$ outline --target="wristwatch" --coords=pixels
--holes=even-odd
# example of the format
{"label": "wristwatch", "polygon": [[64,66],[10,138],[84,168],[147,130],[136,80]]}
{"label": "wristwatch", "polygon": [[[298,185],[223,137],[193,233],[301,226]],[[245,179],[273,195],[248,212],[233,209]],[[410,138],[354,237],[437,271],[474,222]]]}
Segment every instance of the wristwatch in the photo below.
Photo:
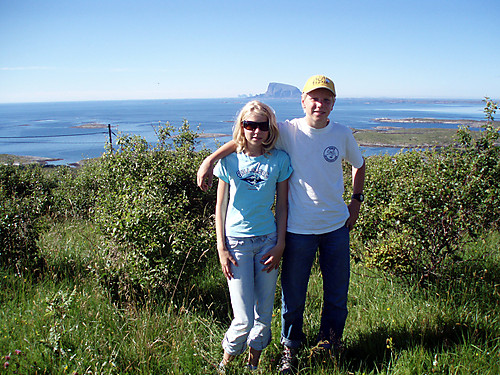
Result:
{"label": "wristwatch", "polygon": [[357,194],[353,194],[351,198],[360,201],[358,202],[363,202],[364,200],[364,195],[361,193]]}

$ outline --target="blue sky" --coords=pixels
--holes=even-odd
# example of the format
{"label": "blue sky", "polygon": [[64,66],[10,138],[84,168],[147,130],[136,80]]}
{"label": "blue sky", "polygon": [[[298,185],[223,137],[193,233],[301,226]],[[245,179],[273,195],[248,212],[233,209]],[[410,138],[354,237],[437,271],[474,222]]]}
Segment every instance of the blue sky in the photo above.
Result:
{"label": "blue sky", "polygon": [[300,88],[311,74],[326,74],[335,81],[339,97],[466,98],[481,99],[485,96],[500,98],[500,56],[498,41],[500,33],[500,1],[463,0],[407,0],[283,1],[139,0],[0,0],[0,102],[236,97],[240,94],[257,94],[265,91],[269,82],[288,83]]}

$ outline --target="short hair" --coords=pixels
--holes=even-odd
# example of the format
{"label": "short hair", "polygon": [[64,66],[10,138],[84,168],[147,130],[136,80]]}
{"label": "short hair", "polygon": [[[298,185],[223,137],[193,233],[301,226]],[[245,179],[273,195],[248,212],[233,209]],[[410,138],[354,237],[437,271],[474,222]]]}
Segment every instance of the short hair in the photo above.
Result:
{"label": "short hair", "polygon": [[245,151],[246,141],[243,128],[243,122],[250,113],[260,114],[266,116],[269,122],[269,132],[268,137],[262,144],[264,148],[264,154],[268,153],[272,149],[273,149],[277,141],[279,134],[276,117],[272,108],[265,104],[256,100],[254,100],[247,103],[240,111],[234,124],[233,135],[233,140],[236,144],[238,153]]}

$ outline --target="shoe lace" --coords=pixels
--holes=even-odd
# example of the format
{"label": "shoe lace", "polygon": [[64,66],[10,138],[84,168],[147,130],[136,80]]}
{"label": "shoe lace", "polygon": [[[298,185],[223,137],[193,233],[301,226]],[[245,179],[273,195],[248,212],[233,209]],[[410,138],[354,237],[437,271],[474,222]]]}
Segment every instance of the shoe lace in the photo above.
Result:
{"label": "shoe lace", "polygon": [[295,356],[295,354],[293,350],[291,348],[285,347],[283,351],[282,356],[280,362],[281,367],[289,367],[292,363],[293,360]]}

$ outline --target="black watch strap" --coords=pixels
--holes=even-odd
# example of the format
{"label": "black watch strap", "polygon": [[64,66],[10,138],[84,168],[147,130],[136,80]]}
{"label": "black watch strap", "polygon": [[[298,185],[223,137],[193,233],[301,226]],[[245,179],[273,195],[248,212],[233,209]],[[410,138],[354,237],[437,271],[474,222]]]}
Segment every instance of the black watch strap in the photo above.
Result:
{"label": "black watch strap", "polygon": [[351,198],[360,201],[358,202],[363,202],[364,200],[364,195],[361,193],[357,194],[353,194]]}

